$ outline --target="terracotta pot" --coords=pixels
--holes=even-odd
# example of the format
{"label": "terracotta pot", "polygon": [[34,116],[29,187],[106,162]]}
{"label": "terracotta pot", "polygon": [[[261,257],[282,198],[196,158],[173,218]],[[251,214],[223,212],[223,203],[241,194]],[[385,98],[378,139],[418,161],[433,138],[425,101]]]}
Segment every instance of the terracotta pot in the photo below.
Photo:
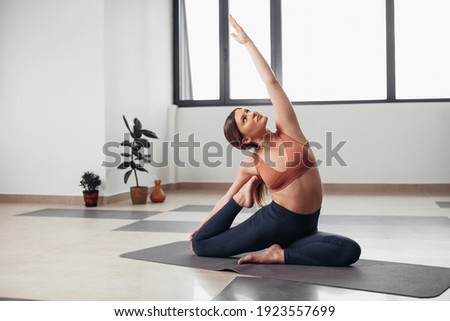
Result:
{"label": "terracotta pot", "polygon": [[130,191],[132,202],[132,204],[136,204],[134,205],[141,204],[146,204],[147,200],[148,192],[148,187],[130,187]]}
{"label": "terracotta pot", "polygon": [[164,192],[161,187],[161,180],[156,180],[154,181],[155,185],[154,188],[150,195],[150,199],[153,203],[157,203],[164,202],[164,201],[166,197]]}
{"label": "terracotta pot", "polygon": [[87,207],[96,207],[98,202],[99,192],[97,191],[83,191],[83,196],[86,208]]}

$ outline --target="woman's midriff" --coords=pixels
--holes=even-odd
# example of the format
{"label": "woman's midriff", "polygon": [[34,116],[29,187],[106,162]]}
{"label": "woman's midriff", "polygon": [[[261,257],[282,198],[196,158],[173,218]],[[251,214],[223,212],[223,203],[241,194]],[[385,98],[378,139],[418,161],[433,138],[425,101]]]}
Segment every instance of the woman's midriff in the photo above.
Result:
{"label": "woman's midriff", "polygon": [[277,203],[293,212],[301,214],[311,214],[317,211],[322,206],[322,186],[319,172],[317,166],[307,171],[282,190],[276,192],[272,192],[272,199]]}

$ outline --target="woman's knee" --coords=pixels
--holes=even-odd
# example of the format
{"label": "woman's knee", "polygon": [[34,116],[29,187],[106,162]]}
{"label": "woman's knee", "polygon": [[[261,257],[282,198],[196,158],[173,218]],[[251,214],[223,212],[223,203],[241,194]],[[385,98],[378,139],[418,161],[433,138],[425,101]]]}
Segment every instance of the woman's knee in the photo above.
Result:
{"label": "woman's knee", "polygon": [[361,252],[361,248],[357,242],[347,237],[339,235],[329,234],[325,238],[327,243],[331,244],[331,245],[335,246],[334,262],[335,263],[331,265],[340,266],[348,266],[354,263],[359,259]]}
{"label": "woman's knee", "polygon": [[349,265],[353,264],[359,260],[361,253],[361,248],[359,244],[355,241],[351,239],[347,238],[343,244],[343,251],[345,259],[343,263],[343,265]]}

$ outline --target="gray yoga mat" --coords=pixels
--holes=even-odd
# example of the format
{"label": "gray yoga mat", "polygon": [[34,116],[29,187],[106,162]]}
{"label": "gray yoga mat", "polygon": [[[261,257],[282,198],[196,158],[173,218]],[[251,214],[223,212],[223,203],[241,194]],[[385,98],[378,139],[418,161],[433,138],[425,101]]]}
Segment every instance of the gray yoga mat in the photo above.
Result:
{"label": "gray yoga mat", "polygon": [[39,210],[16,215],[19,216],[41,217],[62,218],[82,218],[105,219],[137,220],[142,220],[161,213],[160,211],[141,211],[119,210],[90,209],[54,209],[46,208],[48,209]]}
{"label": "gray yoga mat", "polygon": [[432,298],[440,295],[450,287],[450,268],[438,267],[361,259],[351,267],[321,267],[315,266],[252,264],[238,265],[236,258],[218,258],[196,257],[189,248],[189,242],[182,241],[122,254],[121,257],[146,261],[187,267],[221,271],[233,271],[240,274],[290,281],[358,290],[422,298]]}

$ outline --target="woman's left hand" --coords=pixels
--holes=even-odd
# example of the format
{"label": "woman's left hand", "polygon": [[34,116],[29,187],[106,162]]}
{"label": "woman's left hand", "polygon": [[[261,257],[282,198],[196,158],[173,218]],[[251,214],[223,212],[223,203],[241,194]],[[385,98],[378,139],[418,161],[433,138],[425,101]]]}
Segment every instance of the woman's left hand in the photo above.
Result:
{"label": "woman's left hand", "polygon": [[237,41],[242,44],[245,44],[249,42],[251,40],[243,29],[230,14],[229,17],[229,21],[232,26],[235,30],[235,32],[230,34],[232,35],[232,37]]}

